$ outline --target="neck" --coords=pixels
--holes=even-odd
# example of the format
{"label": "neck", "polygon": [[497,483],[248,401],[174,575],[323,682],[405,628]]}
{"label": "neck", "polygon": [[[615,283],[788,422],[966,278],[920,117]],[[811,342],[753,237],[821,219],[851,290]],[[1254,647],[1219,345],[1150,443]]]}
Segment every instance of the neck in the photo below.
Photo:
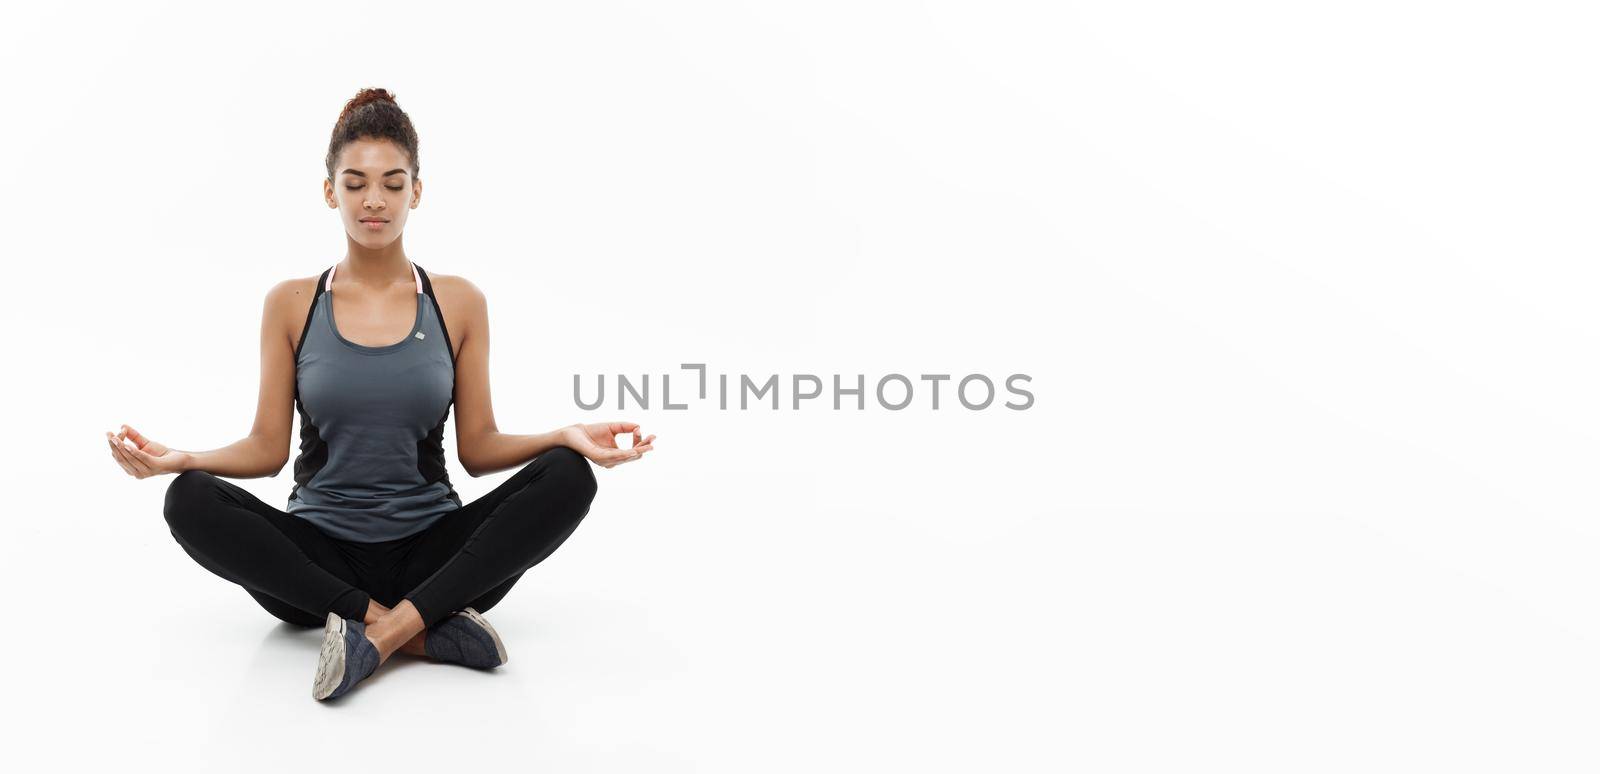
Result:
{"label": "neck", "polygon": [[411,263],[405,253],[401,237],[397,237],[392,243],[377,249],[368,248],[347,237],[347,254],[337,273],[340,280],[378,287],[399,283],[410,283],[414,280]]}

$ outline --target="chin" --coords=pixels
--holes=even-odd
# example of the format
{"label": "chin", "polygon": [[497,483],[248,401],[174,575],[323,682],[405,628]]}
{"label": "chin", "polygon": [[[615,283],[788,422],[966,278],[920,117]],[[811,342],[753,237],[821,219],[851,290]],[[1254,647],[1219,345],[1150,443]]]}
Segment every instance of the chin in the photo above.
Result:
{"label": "chin", "polygon": [[365,229],[360,229],[352,233],[347,232],[348,236],[357,243],[369,249],[376,249],[385,247],[393,242],[398,235],[397,231],[393,234],[378,234],[364,233]]}

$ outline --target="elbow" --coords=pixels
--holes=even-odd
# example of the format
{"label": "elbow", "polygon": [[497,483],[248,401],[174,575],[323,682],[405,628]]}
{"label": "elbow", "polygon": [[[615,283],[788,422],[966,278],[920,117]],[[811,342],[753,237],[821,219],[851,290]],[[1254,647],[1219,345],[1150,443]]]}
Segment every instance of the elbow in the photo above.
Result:
{"label": "elbow", "polygon": [[469,440],[467,443],[459,444],[456,452],[458,462],[468,475],[473,478],[479,478],[495,471],[487,468],[476,452],[478,447]]}

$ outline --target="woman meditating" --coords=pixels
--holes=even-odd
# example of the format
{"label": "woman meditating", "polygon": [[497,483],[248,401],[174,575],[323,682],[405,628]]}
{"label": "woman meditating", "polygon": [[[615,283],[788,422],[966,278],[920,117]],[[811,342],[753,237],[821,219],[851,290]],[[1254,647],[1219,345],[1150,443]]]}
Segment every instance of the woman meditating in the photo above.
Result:
{"label": "woman meditating", "polygon": [[[242,588],[281,621],[326,628],[313,683],[314,699],[342,696],[397,652],[487,669],[507,663],[506,646],[484,616],[522,576],[561,545],[587,514],[598,487],[590,463],[608,468],[639,459],[654,447],[635,422],[576,424],[531,436],[499,432],[490,401],[488,317],[484,293],[460,276],[431,275],[407,257],[401,242],[407,214],[421,202],[417,137],[409,118],[384,89],[364,89],[345,106],[331,135],[323,187],[327,205],[340,213],[347,243],[343,260],[314,276],[282,281],[265,296],[261,334],[261,380],[256,419],[249,436],[222,448],[191,452],[169,448],[127,425],[107,435],[113,457],[128,474],[141,478],[175,472],[165,496],[164,514],[176,542],[201,566]],[[520,470],[484,496],[464,504],[447,476],[442,440],[451,404],[456,407],[456,445],[460,464],[475,477],[520,466]],[[276,475],[288,461],[293,409],[302,425],[292,490],[282,511],[226,479]],[[631,448],[618,448],[618,434],[632,434]]]}

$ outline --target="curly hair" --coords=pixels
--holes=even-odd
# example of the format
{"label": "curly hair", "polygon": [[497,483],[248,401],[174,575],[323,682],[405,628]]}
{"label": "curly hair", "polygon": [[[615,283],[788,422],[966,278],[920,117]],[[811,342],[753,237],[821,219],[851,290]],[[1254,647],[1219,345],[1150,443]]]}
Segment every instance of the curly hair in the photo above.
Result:
{"label": "curly hair", "polygon": [[413,180],[417,179],[420,168],[418,157],[418,136],[408,115],[400,109],[392,93],[383,88],[362,88],[343,108],[332,132],[325,162],[329,181],[333,180],[338,157],[345,145],[363,138],[386,139],[396,144],[409,158]]}

